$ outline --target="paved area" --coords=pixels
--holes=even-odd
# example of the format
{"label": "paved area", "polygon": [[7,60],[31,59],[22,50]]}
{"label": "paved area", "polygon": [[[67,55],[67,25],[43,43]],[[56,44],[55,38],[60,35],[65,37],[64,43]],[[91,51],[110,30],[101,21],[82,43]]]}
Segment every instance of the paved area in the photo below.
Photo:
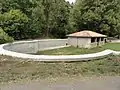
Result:
{"label": "paved area", "polygon": [[19,85],[18,84],[14,85],[1,87],[1,90],[120,90],[120,77],[108,77],[100,79],[82,80],[78,80],[67,82],[63,82],[59,81],[61,82],[51,83],[52,84],[44,82],[37,83],[39,82],[34,83]]}

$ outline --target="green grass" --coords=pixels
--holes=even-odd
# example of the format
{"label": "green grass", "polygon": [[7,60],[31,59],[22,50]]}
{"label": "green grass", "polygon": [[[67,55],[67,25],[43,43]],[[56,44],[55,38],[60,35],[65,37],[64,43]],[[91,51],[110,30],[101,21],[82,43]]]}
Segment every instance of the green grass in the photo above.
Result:
{"label": "green grass", "polygon": [[109,49],[117,51],[120,51],[120,43],[110,43],[103,45],[101,48],[105,49]]}
{"label": "green grass", "polygon": [[25,80],[30,80],[28,81],[39,79],[44,79],[42,80],[49,78],[67,78],[67,77],[69,78],[81,76],[83,77],[100,76],[109,76],[120,75],[120,56],[109,56],[109,57],[98,60],[94,60],[87,62],[75,62],[67,63],[63,62],[55,63],[48,63],[38,62],[28,61],[20,59],[4,56],[0,56],[0,83],[11,82],[15,82]]}
{"label": "green grass", "polygon": [[102,46],[90,49],[85,49],[73,47],[71,47],[73,46],[64,48],[58,49],[50,50],[40,51],[39,51],[35,54],[42,55],[75,55],[86,54],[98,52],[108,49],[119,51],[120,51],[120,43],[108,43]]}

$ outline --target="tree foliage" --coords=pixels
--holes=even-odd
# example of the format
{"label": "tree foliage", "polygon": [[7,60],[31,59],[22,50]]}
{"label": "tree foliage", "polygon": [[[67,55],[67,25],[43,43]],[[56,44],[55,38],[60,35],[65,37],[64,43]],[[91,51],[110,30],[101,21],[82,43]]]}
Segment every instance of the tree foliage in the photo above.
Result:
{"label": "tree foliage", "polygon": [[72,13],[73,17],[72,20],[74,23],[74,25],[78,30],[87,29],[102,33],[107,34],[109,36],[113,36],[117,34],[118,34],[120,27],[119,29],[120,21],[120,1],[118,0],[77,0],[77,1],[73,9]]}
{"label": "tree foliage", "polygon": [[14,39],[8,35],[8,34],[4,32],[2,28],[0,28],[0,44],[10,42],[14,41]]}
{"label": "tree foliage", "polygon": [[69,18],[70,8],[69,10],[70,5],[66,2],[64,1],[66,0],[43,0],[42,4],[44,9],[43,8],[45,18],[45,22],[44,20],[46,26],[45,27],[46,36],[49,36],[49,34],[52,34],[53,36],[62,38],[65,37],[66,33],[67,35],[71,29],[70,28]]}
{"label": "tree foliage", "polygon": [[101,33],[106,34],[109,36],[115,36],[120,37],[120,1],[118,0],[77,0],[75,4],[70,4],[64,0],[0,0],[0,26],[6,34],[14,38],[15,39],[24,39],[39,38],[43,37],[43,38],[47,37],[58,38],[65,38],[67,34],[68,34],[74,31],[82,30],[87,29],[95,31]]}
{"label": "tree foliage", "polygon": [[11,10],[8,12],[6,12],[2,14],[0,14],[0,19],[1,23],[0,21],[0,27],[7,33],[9,33],[7,34],[11,36],[15,39],[20,39],[25,38],[25,36],[27,32],[25,28],[24,28],[26,23],[28,22],[28,19],[26,15],[24,14],[19,10]]}
{"label": "tree foliage", "polygon": [[[64,0],[0,0],[0,7],[1,13],[0,18],[4,18],[5,19],[1,21],[1,23],[0,27],[2,27],[6,33],[7,33],[15,39],[35,38],[44,37],[48,37],[63,38],[72,30],[71,27],[71,25],[69,21],[70,4]],[[15,19],[16,19],[19,18],[19,19],[17,22]],[[13,18],[13,16],[14,17],[14,21]]]}

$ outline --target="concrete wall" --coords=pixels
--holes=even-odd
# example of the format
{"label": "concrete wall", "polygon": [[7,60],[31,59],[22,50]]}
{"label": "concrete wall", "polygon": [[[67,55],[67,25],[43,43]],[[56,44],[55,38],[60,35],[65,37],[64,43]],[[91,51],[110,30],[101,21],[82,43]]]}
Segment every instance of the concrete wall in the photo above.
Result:
{"label": "concrete wall", "polygon": [[97,37],[94,43],[91,43],[91,38],[81,38],[73,37],[69,37],[68,40],[68,44],[76,47],[83,48],[92,48],[106,44],[105,43],[105,39],[106,39],[105,37],[103,41],[102,42],[100,37],[99,42],[97,42]]}
{"label": "concrete wall", "polygon": [[90,47],[91,39],[92,38],[78,38],[78,47],[83,48],[89,48]]}
{"label": "concrete wall", "polygon": [[12,43],[10,43],[4,46],[3,48],[7,50],[21,53],[35,53],[39,50],[42,50],[53,47],[65,46],[67,44],[68,40],[66,39],[54,39],[50,40],[39,40],[27,41],[23,41]]}
{"label": "concrete wall", "polygon": [[68,44],[76,47],[78,46],[80,48],[89,48],[90,47],[91,39],[92,38],[79,38],[73,37],[69,37],[68,40]]}
{"label": "concrete wall", "polygon": [[73,46],[77,47],[78,43],[78,42],[77,38],[72,37],[68,37],[68,44]]}
{"label": "concrete wall", "polygon": [[[27,44],[29,47],[29,43],[32,47],[32,45],[34,46],[33,42],[34,44],[35,42],[37,43],[36,45],[35,43],[35,46],[40,43],[38,43],[37,42],[41,42],[41,40],[35,40],[35,41],[25,41],[8,44],[4,44],[0,45],[0,55],[5,55],[14,57],[21,58],[34,61],[40,61],[47,62],[62,61],[85,61],[95,59],[101,58],[102,56],[102,58],[108,55],[114,54],[115,55],[120,55],[120,51],[106,50],[101,52],[89,54],[79,55],[60,55],[56,56],[52,55],[54,56],[50,55],[51,56],[47,55],[36,55],[26,54],[24,53],[26,52],[22,53],[17,52],[17,51],[18,49],[21,51],[22,52],[23,52],[25,47],[22,47],[26,45],[26,48],[30,49],[30,50],[27,51],[33,50],[27,47]],[[62,42],[59,44],[63,45],[68,41],[66,40],[57,40],[58,41]],[[56,40],[49,40],[45,40],[47,42],[47,41],[56,42]],[[14,49],[14,50],[12,51],[10,50],[11,48]],[[13,46],[10,45],[12,44]],[[42,40],[43,42],[44,40]],[[20,47],[18,48],[16,47]],[[15,49],[17,49],[17,50],[15,50]],[[14,51],[16,51],[16,52],[14,52]],[[20,46],[21,45],[23,46]]]}

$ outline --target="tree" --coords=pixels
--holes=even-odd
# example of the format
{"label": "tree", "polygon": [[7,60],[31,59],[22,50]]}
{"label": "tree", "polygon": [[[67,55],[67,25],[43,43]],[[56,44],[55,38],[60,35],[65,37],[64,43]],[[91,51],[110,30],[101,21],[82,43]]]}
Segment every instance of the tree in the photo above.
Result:
{"label": "tree", "polygon": [[43,8],[43,4],[42,6],[41,2],[38,2],[38,5],[34,8],[32,12],[30,26],[29,25],[30,30],[28,32],[29,35],[27,35],[31,38],[37,38],[38,36],[38,38],[42,36],[44,34],[43,30],[45,30],[44,26],[45,27],[46,26],[45,21],[44,13]]}
{"label": "tree", "polygon": [[0,28],[0,44],[1,44],[14,41],[14,39],[8,35],[8,34],[4,32],[2,28]]}
{"label": "tree", "polygon": [[12,36],[16,39],[25,39],[30,38],[47,37],[64,38],[66,35],[72,31],[72,26],[70,22],[69,23],[69,18],[71,6],[69,3],[64,0],[0,0],[0,27],[2,27],[5,32]]}
{"label": "tree", "polygon": [[1,12],[4,12],[2,13],[10,11],[12,9],[18,9],[22,11],[22,12],[28,16],[30,16],[32,12],[33,8],[35,8],[37,6],[37,2],[40,0],[0,0]]}
{"label": "tree", "polygon": [[53,36],[62,38],[66,36],[71,29],[71,27],[69,21],[69,16],[70,10],[69,5],[66,1],[65,3],[65,0],[43,0],[42,4],[44,9],[43,8],[45,19],[45,26],[46,24],[45,29],[47,31],[45,31],[47,38],[49,35],[53,35]]}
{"label": "tree", "polygon": [[37,3],[41,0],[0,0],[0,6],[1,6],[0,10],[2,14],[10,11],[11,10],[20,10],[23,14],[27,16],[28,20],[28,22],[29,23],[25,24],[24,28],[26,32],[27,30],[25,38],[31,38],[35,36],[36,35],[36,31],[35,31],[31,28],[35,22],[33,21],[35,21],[33,15],[32,16],[34,8],[36,8],[37,7],[39,3]]}
{"label": "tree", "polygon": [[77,0],[77,1],[74,7],[73,6],[72,15],[72,21],[74,24],[74,28],[75,26],[77,30],[82,30],[87,29],[95,31],[101,33],[107,34],[108,36],[112,36],[116,35],[119,27],[120,22],[119,17],[120,19],[120,10],[119,12],[120,6],[120,1],[118,0]]}
{"label": "tree", "polygon": [[8,12],[6,12],[2,14],[0,14],[0,27],[2,27],[5,32],[9,34],[8,35],[13,37],[15,39],[21,39],[26,37],[27,32],[25,28],[24,29],[25,25],[26,23],[27,25],[28,20],[27,16],[24,14],[19,10],[11,10]]}

